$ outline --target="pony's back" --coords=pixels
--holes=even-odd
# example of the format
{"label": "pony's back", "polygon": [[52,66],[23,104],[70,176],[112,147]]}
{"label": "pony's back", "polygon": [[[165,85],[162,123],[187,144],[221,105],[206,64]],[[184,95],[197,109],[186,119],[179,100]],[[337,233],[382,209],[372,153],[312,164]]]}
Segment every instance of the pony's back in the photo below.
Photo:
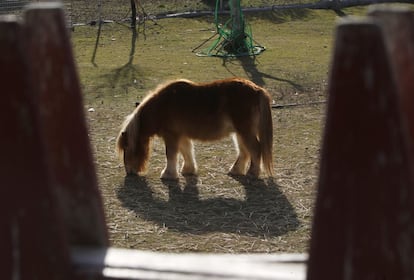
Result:
{"label": "pony's back", "polygon": [[156,113],[159,116],[152,119],[161,119],[165,124],[159,133],[177,131],[191,138],[208,141],[222,138],[237,129],[247,125],[254,125],[252,122],[252,114],[259,110],[261,97],[264,93],[261,88],[248,81],[237,78],[222,80],[211,83],[196,83],[186,80],[180,80],[172,82],[162,87],[155,93],[151,97],[150,102],[157,108]]}

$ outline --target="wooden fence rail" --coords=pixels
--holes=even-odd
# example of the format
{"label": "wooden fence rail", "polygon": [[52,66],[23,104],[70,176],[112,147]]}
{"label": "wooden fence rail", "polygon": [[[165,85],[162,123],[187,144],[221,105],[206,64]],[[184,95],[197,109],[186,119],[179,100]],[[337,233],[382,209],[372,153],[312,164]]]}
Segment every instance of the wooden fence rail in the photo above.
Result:
{"label": "wooden fence rail", "polygon": [[83,110],[81,93],[61,5],[54,3],[42,3],[29,7],[22,22],[11,16],[0,17],[0,70],[2,107],[0,117],[2,155],[0,159],[0,222],[0,243],[1,279],[298,279],[414,279],[414,112],[411,108],[414,100],[414,17],[411,11],[374,10],[367,19],[342,23],[338,26],[330,77],[328,109],[322,150],[317,202],[308,263],[306,254],[272,255],[267,254],[247,255],[178,254],[167,254],[110,248],[87,133]]}

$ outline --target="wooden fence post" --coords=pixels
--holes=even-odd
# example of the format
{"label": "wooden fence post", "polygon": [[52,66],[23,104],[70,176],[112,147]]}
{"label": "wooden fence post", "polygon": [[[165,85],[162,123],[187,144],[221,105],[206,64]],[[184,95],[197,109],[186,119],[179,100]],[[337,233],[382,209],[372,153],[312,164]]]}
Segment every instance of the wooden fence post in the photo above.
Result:
{"label": "wooden fence post", "polygon": [[[382,28],[385,42],[387,47],[397,86],[400,99],[400,105],[403,121],[408,130],[409,143],[408,151],[414,160],[414,71],[414,12],[410,10],[400,8],[388,9],[381,9],[377,8],[369,13]],[[414,177],[414,164],[411,164],[411,173]]]}
{"label": "wooden fence post", "polygon": [[71,246],[107,246],[107,232],[104,219],[103,209],[93,162],[84,115],[80,86],[74,63],[71,46],[67,32],[65,18],[61,4],[51,2],[34,5],[30,5],[25,14],[25,47],[29,63],[29,70],[36,101],[40,111],[41,130],[47,148],[46,157],[50,167],[51,180],[57,192],[60,209],[63,215]]}
{"label": "wooden fence post", "polygon": [[0,85],[1,99],[0,122],[1,133],[0,142],[1,151],[0,162],[0,222],[0,245],[1,279],[72,279],[71,266],[65,231],[60,214],[57,210],[57,203],[49,175],[48,163],[45,156],[45,144],[40,134],[40,124],[32,89],[29,81],[28,62],[25,58],[25,47],[23,43],[22,27],[14,16],[1,16],[0,21]]}
{"label": "wooden fence post", "polygon": [[308,279],[382,279],[414,279],[414,198],[414,187],[411,172],[412,157],[408,151],[409,144],[408,130],[402,118],[400,97],[386,49],[381,28],[372,21],[359,21],[340,24],[337,28],[333,62],[331,69],[328,109],[322,150],[318,191],[308,267]]}

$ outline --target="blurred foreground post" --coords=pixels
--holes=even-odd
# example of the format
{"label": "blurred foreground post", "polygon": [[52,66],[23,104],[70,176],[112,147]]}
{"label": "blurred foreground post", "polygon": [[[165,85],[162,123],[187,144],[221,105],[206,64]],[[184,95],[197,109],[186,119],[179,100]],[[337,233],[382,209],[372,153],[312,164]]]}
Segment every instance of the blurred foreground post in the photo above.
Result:
{"label": "blurred foreground post", "polygon": [[65,23],[63,11],[60,5],[55,3],[43,3],[36,6],[30,6],[27,12],[23,23],[11,16],[0,17],[0,67],[2,107],[0,120],[2,131],[0,139],[3,154],[0,158],[1,208],[0,254],[2,263],[1,279],[74,279],[70,249],[74,246],[104,247],[108,245],[104,216],[90,149],[79,85]]}
{"label": "blurred foreground post", "polygon": [[352,21],[340,24],[337,29],[333,60],[330,79],[328,109],[322,150],[318,191],[308,267],[308,279],[414,279],[414,199],[412,137],[414,129],[413,108],[413,71],[409,72],[408,76],[404,76],[404,70],[413,68],[412,51],[400,52],[401,48],[413,50],[412,37],[401,36],[407,29],[396,28],[398,25],[384,27],[375,20],[371,18],[364,21]]}
{"label": "blurred foreground post", "polygon": [[60,210],[63,215],[68,233],[68,237],[72,245],[107,246],[107,237],[101,200],[97,182],[84,114],[84,110],[80,85],[76,70],[64,14],[60,5],[55,3],[43,3],[42,5],[30,6],[25,15],[24,37],[27,55],[29,76],[32,82],[31,87],[35,96],[35,100],[41,123],[41,133],[46,146],[46,158],[49,163],[49,172],[55,192],[58,197]]}
{"label": "blurred foreground post", "polygon": [[0,20],[0,61],[1,95],[0,126],[2,130],[0,141],[2,149],[0,160],[0,202],[0,245],[1,279],[71,279],[69,249],[67,245],[67,236],[64,223],[58,209],[58,204],[50,176],[50,165],[45,156],[46,146],[41,134],[39,115],[35,105],[37,103],[31,83],[31,74],[28,70],[22,26],[18,23],[16,18],[4,15]]}

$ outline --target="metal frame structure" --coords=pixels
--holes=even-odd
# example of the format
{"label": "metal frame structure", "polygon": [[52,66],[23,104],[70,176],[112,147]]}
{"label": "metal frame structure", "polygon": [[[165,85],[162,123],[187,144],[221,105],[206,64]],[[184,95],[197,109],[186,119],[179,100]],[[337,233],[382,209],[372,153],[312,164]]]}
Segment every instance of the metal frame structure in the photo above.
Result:
{"label": "metal frame structure", "polygon": [[216,37],[217,37],[208,48],[197,53],[198,56],[234,57],[243,56],[253,56],[259,54],[266,49],[255,42],[253,39],[250,25],[246,23],[240,4],[240,0],[229,0],[230,14],[230,18],[223,24],[221,23],[219,18],[220,10],[219,6],[222,1],[216,0],[215,15],[214,13],[216,29],[216,34],[210,38],[201,45],[198,48],[204,45],[208,41]]}

